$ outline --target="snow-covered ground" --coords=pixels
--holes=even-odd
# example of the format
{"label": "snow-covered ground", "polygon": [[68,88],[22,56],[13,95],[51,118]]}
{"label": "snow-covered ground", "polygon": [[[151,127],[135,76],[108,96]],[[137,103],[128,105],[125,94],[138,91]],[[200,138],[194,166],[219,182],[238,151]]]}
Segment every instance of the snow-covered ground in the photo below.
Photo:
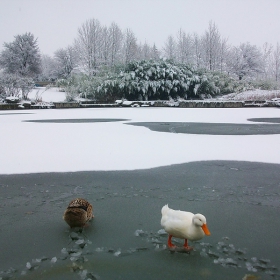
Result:
{"label": "snow-covered ground", "polygon": [[[280,154],[278,150],[280,139],[280,135],[238,135],[234,136],[226,135],[183,134],[156,132],[144,127],[128,125],[124,123],[135,122],[187,122],[224,123],[250,123],[247,118],[280,118],[280,110],[276,108],[256,108],[212,109],[146,108],[105,108],[89,109],[64,109],[9,111],[0,111],[0,129],[1,133],[0,142],[0,174],[76,171],[89,170],[125,170],[142,169],[194,161],[217,160],[240,160],[273,163],[280,163]],[[65,123],[55,123],[23,122],[27,120],[65,119],[77,119],[127,119],[129,121]]]}
{"label": "snow-covered ground", "polygon": [[36,87],[28,94],[28,98],[32,100],[36,100],[34,99],[40,98],[45,102],[56,102],[65,101],[65,92],[60,92],[57,87],[47,89],[44,87]]}
{"label": "snow-covered ground", "polygon": [[239,93],[233,93],[225,95],[219,99],[226,100],[246,101],[255,101],[259,100],[264,101],[271,100],[277,98],[279,98],[280,100],[280,90],[250,90],[252,91],[247,91]]}

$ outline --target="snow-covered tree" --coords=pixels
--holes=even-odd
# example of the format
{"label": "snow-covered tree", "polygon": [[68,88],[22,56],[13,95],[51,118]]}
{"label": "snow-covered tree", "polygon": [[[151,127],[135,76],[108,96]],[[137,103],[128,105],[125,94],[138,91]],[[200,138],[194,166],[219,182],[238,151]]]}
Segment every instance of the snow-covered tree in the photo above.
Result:
{"label": "snow-covered tree", "polygon": [[206,30],[204,35],[202,38],[203,53],[203,57],[205,68],[210,70],[211,71],[216,70],[218,69],[219,61],[219,52],[221,45],[221,36],[216,25],[211,20],[209,23],[208,30]]}
{"label": "snow-covered tree", "polygon": [[234,47],[232,48],[228,63],[230,71],[236,75],[237,75],[238,79],[241,80],[245,77],[247,76],[251,76],[257,73],[261,73],[262,62],[261,58],[262,56],[261,52],[259,50],[255,45],[251,45],[250,43],[243,43],[238,47]]}
{"label": "snow-covered tree", "polygon": [[151,49],[151,59],[156,61],[160,59],[161,54],[159,50],[158,49],[154,43]]}
{"label": "snow-covered tree", "polygon": [[276,47],[273,53],[273,69],[272,71],[276,82],[278,83],[280,79],[280,45],[278,42],[276,46]]}
{"label": "snow-covered tree", "polygon": [[101,56],[102,48],[102,34],[103,36],[102,28],[99,21],[95,19],[92,19],[85,22],[78,30],[78,36],[75,42],[75,46],[76,50],[79,55],[79,61],[81,66],[85,72],[89,75],[94,75],[96,72],[101,60],[102,54]]}
{"label": "snow-covered tree", "polygon": [[151,59],[151,49],[149,45],[145,42],[142,46],[140,43],[139,48],[139,52],[140,50],[139,56],[140,54],[140,59],[148,60]]}
{"label": "snow-covered tree", "polygon": [[102,48],[100,52],[100,59],[99,64],[101,65],[105,65],[107,66],[109,64],[110,48],[111,47],[110,42],[109,31],[107,27],[106,26],[102,26],[101,29],[102,29],[101,38],[100,37]]}
{"label": "snow-covered tree", "polygon": [[112,66],[121,60],[121,54],[122,46],[123,34],[121,30],[117,24],[113,22],[110,26],[108,30],[109,42],[109,65]]}
{"label": "snow-covered tree", "polygon": [[264,78],[267,79],[271,78],[270,77],[271,67],[271,62],[273,46],[271,44],[265,43],[262,48],[262,53],[263,69],[262,68]]}
{"label": "snow-covered tree", "polygon": [[135,35],[131,29],[127,29],[124,36],[124,61],[126,65],[133,60],[137,59],[138,54],[138,50],[137,39]]}
{"label": "snow-covered tree", "polygon": [[37,39],[35,39],[34,35],[30,33],[26,33],[24,34],[15,36],[15,40],[10,43],[4,43],[4,49],[0,55],[0,66],[4,71],[5,73],[14,74],[24,77],[34,77],[41,72],[41,61],[39,48],[37,43]]}
{"label": "snow-covered tree", "polygon": [[227,66],[226,62],[229,55],[229,45],[227,43],[227,39],[222,38],[220,44],[219,48],[218,65],[218,70],[222,73],[226,71],[227,70]]}
{"label": "snow-covered tree", "polygon": [[167,40],[163,49],[163,53],[164,57],[170,60],[176,61],[176,41],[172,35],[171,35],[169,36],[168,36]]}
{"label": "snow-covered tree", "polygon": [[196,69],[199,69],[203,67],[202,62],[202,48],[201,39],[197,33],[194,33],[193,36],[193,43],[194,61],[194,65]]}
{"label": "snow-covered tree", "polygon": [[62,48],[58,50],[54,53],[54,59],[56,64],[55,67],[55,73],[58,79],[59,78],[65,78],[69,77],[74,68],[76,67],[77,63],[77,53],[74,47],[70,46],[68,46],[68,47],[64,49]]}
{"label": "snow-covered tree", "polygon": [[177,53],[177,58],[178,62],[183,63],[192,64],[193,62],[192,56],[193,57],[192,53],[192,49],[193,41],[190,35],[188,34],[187,36],[186,32],[181,29],[180,29],[178,33]]}
{"label": "snow-covered tree", "polygon": [[41,73],[38,78],[39,80],[44,81],[54,80],[57,79],[56,68],[57,68],[57,64],[54,58],[48,55],[44,54],[42,54],[41,57]]}

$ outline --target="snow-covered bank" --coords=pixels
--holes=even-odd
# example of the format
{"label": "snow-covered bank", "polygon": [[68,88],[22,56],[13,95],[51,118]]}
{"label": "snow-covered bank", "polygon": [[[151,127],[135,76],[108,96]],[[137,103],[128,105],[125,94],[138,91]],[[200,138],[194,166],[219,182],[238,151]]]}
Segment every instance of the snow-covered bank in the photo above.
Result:
{"label": "snow-covered bank", "polygon": [[224,96],[218,99],[225,100],[245,101],[260,101],[258,100],[265,101],[272,100],[276,98],[278,98],[280,101],[280,90],[250,90],[252,91],[247,91],[239,93],[232,93]]}
{"label": "snow-covered bank", "polygon": [[[86,170],[125,170],[142,169],[196,161],[211,160],[240,160],[273,163],[280,163],[280,156],[276,150],[280,140],[280,135],[227,135],[183,134],[159,132],[152,131],[146,128],[126,125],[126,123],[133,122],[193,122],[216,123],[253,123],[246,120],[252,118],[280,118],[280,110],[275,108],[249,109],[187,109],[165,108],[104,108],[100,109],[30,110],[0,113],[0,125],[1,133],[0,144],[2,148],[0,155],[0,174],[47,172],[81,171]],[[46,120],[49,119],[93,119],[97,122],[53,123],[23,122],[27,120]],[[128,121],[99,122],[98,119],[128,119]]]}
{"label": "snow-covered bank", "polygon": [[[267,100],[265,101],[271,100],[276,98],[280,98],[280,90],[250,90],[252,91],[247,91],[239,93],[233,93],[217,98],[220,100],[224,100],[245,101],[250,101]],[[47,89],[44,87],[36,87],[38,88],[34,88],[29,94],[28,97],[33,100],[39,97],[40,98],[45,102],[58,102],[65,101],[66,96],[66,92],[60,92],[58,88],[55,87]]]}

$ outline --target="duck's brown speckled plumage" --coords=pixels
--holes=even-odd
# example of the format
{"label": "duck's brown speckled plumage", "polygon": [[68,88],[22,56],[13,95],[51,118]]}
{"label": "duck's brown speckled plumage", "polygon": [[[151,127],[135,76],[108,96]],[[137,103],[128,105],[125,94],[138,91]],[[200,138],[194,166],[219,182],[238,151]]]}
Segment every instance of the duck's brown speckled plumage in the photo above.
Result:
{"label": "duck's brown speckled plumage", "polygon": [[67,208],[64,213],[63,218],[71,228],[76,227],[81,227],[85,226],[86,223],[94,217],[93,212],[92,214],[93,209],[92,205],[86,200],[82,198],[76,198],[70,202]]}

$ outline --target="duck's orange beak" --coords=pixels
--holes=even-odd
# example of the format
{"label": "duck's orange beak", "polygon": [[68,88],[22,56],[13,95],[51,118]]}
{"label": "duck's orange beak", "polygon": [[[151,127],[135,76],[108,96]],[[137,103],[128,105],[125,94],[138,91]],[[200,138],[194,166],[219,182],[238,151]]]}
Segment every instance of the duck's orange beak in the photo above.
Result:
{"label": "duck's orange beak", "polygon": [[206,224],[203,224],[202,227],[201,227],[205,234],[206,235],[210,235],[211,234]]}

